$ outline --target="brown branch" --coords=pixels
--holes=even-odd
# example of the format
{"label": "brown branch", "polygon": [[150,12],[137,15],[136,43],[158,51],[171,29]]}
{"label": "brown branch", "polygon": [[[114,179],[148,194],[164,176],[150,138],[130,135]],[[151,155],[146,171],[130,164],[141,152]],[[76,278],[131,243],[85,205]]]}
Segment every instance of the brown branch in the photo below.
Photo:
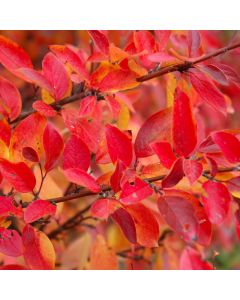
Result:
{"label": "brown branch", "polygon": [[[67,220],[57,228],[49,233],[48,236],[49,238],[54,239],[60,234],[64,231],[68,230],[78,225],[91,226],[93,226],[92,225],[81,223],[89,218],[93,218],[91,216],[83,217],[83,214],[87,212],[91,207],[92,203],[90,204],[89,204],[83,209],[79,211]],[[67,196],[65,196],[53,199],[48,199],[47,201],[58,203],[67,201],[91,195],[95,195],[98,194],[87,190],[81,190],[80,192]],[[218,170],[218,173],[222,173],[236,171],[240,171],[239,166],[234,166],[236,167],[229,167],[223,168]],[[144,180],[147,182],[150,183],[158,181],[163,179],[167,176],[165,175],[161,175],[153,177]],[[172,230],[165,230],[160,237],[158,242],[159,246],[160,246],[167,235],[172,234]],[[211,173],[211,171],[209,170],[205,170],[202,174],[202,176],[206,177],[209,179],[215,179],[207,175]],[[111,188],[110,186],[109,186],[102,189],[102,192],[106,192],[112,189]],[[129,256],[125,256],[125,252],[123,256],[122,254],[123,257],[127,257]]]}
{"label": "brown branch", "polygon": [[88,211],[91,207],[91,204],[90,204],[86,206],[86,207],[79,211],[71,217],[68,219],[56,229],[52,231],[48,234],[48,237],[52,239],[56,238],[59,234],[66,230],[70,229],[73,226],[77,225],[77,220],[79,224],[81,222],[82,222],[88,219],[90,217],[83,217],[83,214]]}
{"label": "brown branch", "polygon": [[[195,65],[204,61],[210,59],[219,55],[227,52],[236,48],[240,47],[240,42],[224,47],[217,50],[211,53],[203,55],[203,56],[194,60],[188,61],[186,61],[183,63],[178,64],[166,67],[158,71],[153,72],[143,76],[137,78],[135,79],[139,82],[143,82],[172,72],[178,71],[182,72],[187,70]],[[63,99],[57,102],[51,104],[49,105],[58,111],[62,109],[60,108],[65,105],[82,99],[90,94],[94,93],[98,93],[98,91],[90,89],[91,90],[87,90],[79,92],[69,97]],[[20,121],[24,119],[35,112],[33,108],[29,110],[21,113],[18,118],[14,120],[9,122],[11,124],[16,124]],[[102,99],[100,94],[98,99]],[[84,86],[83,84],[83,88],[84,90]]]}
{"label": "brown branch", "polygon": [[165,74],[177,71],[181,72],[186,71],[190,68],[194,67],[194,65],[215,57],[234,49],[240,47],[240,42],[233,44],[219,49],[215,51],[208,54],[206,54],[200,57],[190,61],[186,61],[183,63],[181,63],[169,66],[162,69],[137,78],[136,80],[139,82],[143,82],[151,79],[165,75]]}
{"label": "brown branch", "polygon": [[[62,108],[61,107],[65,105],[82,99],[86,97],[90,92],[89,90],[83,92],[77,93],[69,97],[63,99],[57,102],[50,104],[51,107],[58,111]],[[29,110],[21,113],[18,118],[12,121],[10,121],[10,124],[15,124],[19,122],[35,112],[36,112],[33,108]]]}
{"label": "brown branch", "polygon": [[[82,189],[80,192],[74,193],[70,195],[64,196],[57,198],[47,199],[47,201],[57,203],[66,202],[71,200],[76,199],[87,196],[95,195],[100,194],[88,190],[86,189]],[[230,167],[222,168],[218,170],[218,173],[224,173],[236,171],[240,171],[240,166],[233,166],[235,167]],[[161,175],[157,176],[145,179],[146,182],[150,183],[159,181],[164,179],[167,175]],[[107,192],[111,190],[111,188],[110,186],[106,186],[102,188],[102,193]],[[211,170],[205,170],[202,175],[203,176],[205,176],[211,173]]]}

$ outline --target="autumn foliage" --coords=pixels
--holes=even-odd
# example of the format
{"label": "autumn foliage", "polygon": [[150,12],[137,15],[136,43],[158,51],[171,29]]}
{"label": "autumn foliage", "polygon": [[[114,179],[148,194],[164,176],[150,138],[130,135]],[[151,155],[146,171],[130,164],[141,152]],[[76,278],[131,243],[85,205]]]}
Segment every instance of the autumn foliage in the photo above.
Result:
{"label": "autumn foliage", "polygon": [[239,103],[240,87],[240,71],[239,54],[240,42],[228,32],[186,31],[111,31],[89,30],[76,32],[53,32],[49,35],[39,31],[3,32],[0,36],[0,259],[2,269],[165,269],[198,269],[239,268],[240,256],[232,263],[223,258],[239,253],[240,223],[240,107]]}

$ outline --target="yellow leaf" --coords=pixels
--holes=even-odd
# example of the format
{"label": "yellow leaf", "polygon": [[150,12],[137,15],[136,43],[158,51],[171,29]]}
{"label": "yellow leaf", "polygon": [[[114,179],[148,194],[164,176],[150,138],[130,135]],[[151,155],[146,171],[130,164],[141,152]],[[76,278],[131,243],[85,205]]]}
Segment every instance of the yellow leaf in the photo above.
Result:
{"label": "yellow leaf", "polygon": [[170,73],[171,74],[168,74],[166,79],[167,79],[166,89],[167,97],[167,107],[172,107],[173,105],[174,99],[174,95],[177,84],[177,81],[174,75]]}
{"label": "yellow leaf", "polygon": [[9,157],[9,149],[5,143],[1,140],[0,141],[0,158],[8,159]]}
{"label": "yellow leaf", "polygon": [[43,89],[41,91],[42,101],[47,104],[51,104],[55,102],[55,100],[50,94],[47,90]]}
{"label": "yellow leaf", "polygon": [[130,113],[129,110],[127,106],[123,101],[119,101],[119,102],[121,106],[121,107],[118,117],[117,123],[117,127],[122,130],[126,130],[128,127],[130,117]]}
{"label": "yellow leaf", "polygon": [[130,59],[128,62],[128,65],[131,70],[136,73],[139,77],[144,75],[147,74],[147,70],[139,65],[139,63],[138,65],[134,59]]}
{"label": "yellow leaf", "polygon": [[129,242],[125,237],[119,227],[115,224],[110,224],[112,225],[108,228],[107,235],[107,241],[109,246],[116,251],[121,251],[130,247],[130,243]]}

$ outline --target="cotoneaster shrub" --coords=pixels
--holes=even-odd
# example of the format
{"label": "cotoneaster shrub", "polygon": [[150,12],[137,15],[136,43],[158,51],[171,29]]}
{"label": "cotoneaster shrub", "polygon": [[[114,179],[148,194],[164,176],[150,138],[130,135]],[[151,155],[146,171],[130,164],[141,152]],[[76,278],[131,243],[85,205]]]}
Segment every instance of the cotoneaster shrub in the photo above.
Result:
{"label": "cotoneaster shrub", "polygon": [[[239,107],[240,79],[238,74],[240,41],[230,37],[229,32],[185,31],[105,31],[92,30],[78,33],[76,44],[44,44],[39,37],[39,44],[35,44],[35,64],[25,48],[26,42],[23,37],[19,44],[2,34],[0,38],[0,116],[0,173],[1,177],[0,216],[0,260],[2,269],[211,269],[221,267],[218,251],[230,253],[238,243],[240,235],[240,144]],[[37,52],[43,45],[40,62]],[[39,32],[31,32],[38,37]]]}

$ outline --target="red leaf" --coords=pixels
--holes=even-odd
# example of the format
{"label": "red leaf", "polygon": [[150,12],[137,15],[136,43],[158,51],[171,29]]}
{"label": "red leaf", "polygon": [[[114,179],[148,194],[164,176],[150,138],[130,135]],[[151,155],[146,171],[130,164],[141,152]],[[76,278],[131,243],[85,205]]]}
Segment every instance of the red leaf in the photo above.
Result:
{"label": "red leaf", "polygon": [[11,128],[8,122],[4,119],[0,120],[0,138],[8,147],[10,143],[11,133]]}
{"label": "red leaf", "polygon": [[58,132],[52,125],[48,124],[45,129],[43,136],[43,144],[45,152],[45,165],[44,165],[46,172],[49,172],[55,165],[63,149],[64,144],[61,136]]}
{"label": "red leaf", "polygon": [[38,232],[35,228],[30,225],[26,225],[23,230],[23,234],[22,236],[24,248],[24,253],[23,253],[25,261],[27,265],[30,269],[37,270],[47,270],[54,269],[55,263],[55,252],[52,243],[44,233],[40,231]]}
{"label": "red leaf", "polygon": [[25,210],[24,215],[24,219],[26,223],[31,223],[47,215],[54,216],[56,212],[56,205],[44,200],[37,200],[29,204]]}
{"label": "red leaf", "polygon": [[220,225],[226,218],[230,207],[231,197],[231,196],[226,186],[218,182],[208,181],[203,184],[203,188],[204,188],[208,195],[208,198],[204,197],[202,197],[202,202],[207,215],[211,223]]}
{"label": "red leaf", "polygon": [[137,237],[137,242],[141,245],[147,247],[154,247],[158,246],[159,232],[159,226],[154,214],[151,210],[142,204],[141,203],[137,203],[129,206],[126,206],[125,208],[129,214],[130,214],[134,221],[136,229]]}
{"label": "red leaf", "polygon": [[99,148],[99,145],[102,134],[103,128],[98,118],[97,117],[99,117],[99,113],[98,116],[94,115],[91,119],[90,123],[86,118],[82,118],[78,116],[78,111],[71,109],[65,109],[63,110],[62,111],[62,115],[65,125],[72,134],[78,136],[88,147],[91,151],[92,152],[96,153]]}
{"label": "red leaf", "polygon": [[114,161],[120,160],[126,164],[126,167],[130,165],[132,161],[132,145],[131,141],[128,137],[127,135],[122,132],[117,128],[108,124],[107,124],[105,128],[106,132],[106,136],[108,149],[110,157],[113,163]]}
{"label": "red leaf", "polygon": [[194,69],[196,70],[193,70],[189,71],[190,77],[191,82],[194,88],[197,92],[202,100],[206,102],[214,108],[224,114],[226,114],[226,103],[225,99],[223,95],[211,82],[201,71]]}
{"label": "red leaf", "polygon": [[136,177],[135,182],[127,182],[123,185],[121,194],[120,195],[120,201],[125,204],[134,204],[152,195],[153,193],[153,189],[145,182],[139,178]]}
{"label": "red leaf", "polygon": [[183,169],[184,173],[187,177],[191,185],[200,177],[203,171],[203,167],[201,163],[197,161],[193,160],[190,160],[184,159],[183,164]]}
{"label": "red leaf", "polygon": [[139,52],[146,51],[146,55],[148,53],[152,53],[155,51],[156,47],[155,41],[154,38],[150,32],[146,30],[142,30],[134,32],[134,42],[135,46],[138,51]]}
{"label": "red leaf", "polygon": [[183,168],[183,160],[182,158],[178,158],[172,166],[168,174],[162,181],[162,187],[165,188],[169,188],[174,186],[182,179],[184,175]]}
{"label": "red leaf", "polygon": [[23,67],[32,68],[32,63],[27,53],[18,45],[14,42],[7,38],[1,35],[0,36],[0,61],[5,67],[6,68],[11,71],[15,69]]}
{"label": "red leaf", "polygon": [[135,152],[137,157],[146,157],[154,154],[154,152],[150,146],[151,142],[158,140],[159,141],[170,141],[171,137],[172,113],[170,108],[168,108],[158,112],[147,119],[140,129],[137,135],[135,142]]}
{"label": "red leaf", "polygon": [[109,51],[109,42],[107,38],[101,31],[97,30],[90,30],[88,31],[90,35],[93,40],[95,45],[98,49],[98,50],[102,52],[103,54],[108,55]]}
{"label": "red leaf", "polygon": [[198,51],[201,45],[201,37],[198,31],[194,30],[189,30],[188,33],[188,47],[189,57],[194,57],[198,55]]}
{"label": "red leaf", "polygon": [[39,162],[39,158],[37,153],[33,148],[29,147],[24,147],[22,150],[22,154],[25,159],[30,161],[33,162]]}
{"label": "red leaf", "polygon": [[61,45],[53,45],[51,46],[50,47],[51,51],[53,51],[56,56],[64,63],[68,63],[74,71],[84,79],[89,80],[89,75],[86,69],[84,61],[81,58],[78,52],[74,50],[74,49],[67,46]]}
{"label": "red leaf", "polygon": [[233,193],[235,192],[239,192],[240,190],[240,176],[236,176],[238,177],[235,177],[227,181],[226,184],[229,191]]}
{"label": "red leaf", "polygon": [[22,216],[22,210],[21,206],[17,207],[16,207],[14,203],[14,199],[11,197],[6,197],[0,196],[0,216],[4,216],[5,217],[10,215],[14,215],[20,217]]}
{"label": "red leaf", "polygon": [[113,119],[118,119],[119,114],[121,110],[121,106],[119,102],[117,101],[115,97],[109,95],[105,97],[109,106],[110,109],[112,113]]}
{"label": "red leaf", "polygon": [[87,171],[90,165],[90,153],[88,148],[84,142],[81,139],[74,135],[72,135],[69,139],[65,145],[64,151],[63,154],[63,167],[64,169],[73,168],[79,168],[85,171]]}
{"label": "red leaf", "polygon": [[222,71],[227,78],[229,83],[234,83],[239,86],[240,84],[240,78],[238,74],[229,66],[225,64],[220,63],[219,62],[216,66]]}
{"label": "red leaf", "polygon": [[223,132],[216,132],[211,135],[213,140],[220,148],[227,160],[232,163],[236,163],[240,161],[240,141],[233,135],[229,133],[225,132],[221,131]]}
{"label": "red leaf", "polygon": [[118,200],[113,199],[109,199],[105,198],[103,199],[99,199],[94,202],[91,207],[91,213],[94,217],[108,219],[109,215],[113,213],[116,209],[118,209],[121,205]]}
{"label": "red leaf", "polygon": [[38,100],[34,102],[32,106],[34,110],[35,110],[41,114],[42,115],[46,117],[53,117],[57,115],[57,111],[54,110],[54,108],[40,100]]}
{"label": "red leaf", "polygon": [[165,49],[166,46],[168,42],[171,32],[171,30],[154,30],[154,34],[156,37],[158,44],[158,49],[161,50]]}
{"label": "red leaf", "polygon": [[213,270],[213,266],[209,263],[205,261],[203,261],[201,256],[199,252],[198,252],[194,249],[190,247],[186,247],[182,253],[181,255],[180,262],[180,269],[183,270]]}
{"label": "red leaf", "polygon": [[216,177],[215,176],[218,172],[218,166],[215,160],[208,156],[206,156],[206,160],[208,163],[210,167],[210,173],[212,177]]}
{"label": "red leaf", "polygon": [[0,161],[0,171],[2,175],[17,191],[22,193],[29,192],[33,191],[34,187],[35,187],[36,181],[35,177],[31,170],[26,164],[22,162],[18,163],[12,163],[6,160],[2,159]]}
{"label": "red leaf", "polygon": [[26,270],[26,268],[24,266],[15,264],[11,264],[3,266],[0,268],[2,270]]}
{"label": "red leaf", "polygon": [[119,192],[121,189],[121,184],[120,186],[122,175],[123,177],[123,173],[126,168],[123,162],[119,161],[118,160],[115,170],[110,179],[110,182],[111,186],[115,193]]}
{"label": "red leaf", "polygon": [[238,239],[240,240],[240,209],[238,209],[235,213],[234,217],[236,218],[234,218],[235,222],[235,226]]}
{"label": "red leaf", "polygon": [[69,181],[79,185],[87,188],[91,191],[97,193],[101,191],[100,187],[97,183],[96,180],[84,171],[82,169],[76,168],[68,168],[70,169],[65,169],[64,172],[65,176],[67,177]]}
{"label": "red leaf", "polygon": [[175,92],[174,102],[173,121],[173,139],[175,151],[180,155],[186,157],[193,152],[197,142],[196,130],[196,126],[193,118],[190,100],[186,94],[182,92],[178,87]]}
{"label": "red leaf", "polygon": [[54,95],[54,89],[49,80],[40,72],[33,69],[27,68],[19,68],[21,69],[17,69],[17,75],[24,79],[26,81],[30,83],[36,84],[38,86],[46,90],[52,95]]}
{"label": "red leaf", "polygon": [[11,121],[14,120],[20,115],[22,107],[22,101],[21,96],[18,90],[14,84],[7,80],[2,77],[0,77],[0,112],[5,116],[11,120]]}
{"label": "red leaf", "polygon": [[88,97],[83,98],[80,103],[79,116],[82,117],[86,117],[91,116],[94,111],[96,103],[96,97],[94,96],[86,96]]}
{"label": "red leaf", "polygon": [[169,169],[170,169],[173,164],[177,158],[176,157],[169,142],[164,141],[162,142],[157,142],[150,145],[159,158],[163,166]]}
{"label": "red leaf", "polygon": [[222,85],[228,85],[228,80],[224,73],[218,66],[218,65],[213,64],[209,64],[207,65],[203,65],[201,66],[201,70],[206,73],[214,80]]}
{"label": "red leaf", "polygon": [[176,57],[170,55],[164,52],[157,52],[146,56],[147,59],[152,62],[156,62],[160,63],[171,62],[176,61]]}
{"label": "red leaf", "polygon": [[57,101],[65,97],[70,87],[70,79],[64,65],[60,62],[56,56],[51,53],[47,53],[49,54],[46,54],[42,62],[43,73],[44,75],[50,83],[54,91],[54,95]]}
{"label": "red leaf", "polygon": [[122,208],[120,208],[116,210],[115,211],[111,216],[113,219],[120,227],[126,237],[130,242],[135,244],[137,242],[136,229],[134,221],[130,214],[124,209]]}
{"label": "red leaf", "polygon": [[182,191],[178,190],[170,190],[165,192],[165,196],[158,199],[158,207],[161,214],[165,220],[173,229],[182,238],[187,242],[191,242],[195,241],[203,245],[209,245],[211,238],[211,226],[202,207],[200,206],[198,201],[192,195]]}
{"label": "red leaf", "polygon": [[23,253],[23,248],[22,239],[18,232],[16,230],[12,230],[3,228],[0,228],[0,252],[1,252],[6,255],[9,256],[17,257],[22,255]]}

